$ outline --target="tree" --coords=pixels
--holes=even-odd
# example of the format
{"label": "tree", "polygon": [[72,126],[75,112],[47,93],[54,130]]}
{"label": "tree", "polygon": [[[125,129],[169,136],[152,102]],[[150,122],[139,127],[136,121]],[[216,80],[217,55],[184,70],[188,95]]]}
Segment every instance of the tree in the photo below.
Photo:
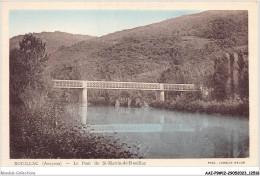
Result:
{"label": "tree", "polygon": [[61,64],[55,66],[55,71],[54,69],[51,73],[51,78],[55,79],[72,80],[80,80],[81,78],[81,73],[80,66],[69,62]]}
{"label": "tree", "polygon": [[219,100],[223,100],[227,98],[227,93],[226,89],[227,83],[229,77],[229,73],[228,68],[229,64],[226,63],[228,63],[228,59],[227,57],[223,55],[223,56],[216,59],[215,58],[214,72],[212,80],[213,87],[214,91],[214,95],[215,99]]}
{"label": "tree", "polygon": [[9,89],[10,91],[10,102],[13,104],[21,103],[21,99],[19,97],[20,93],[21,94],[25,87],[23,83],[25,78],[25,77],[21,75],[26,71],[26,69],[22,64],[21,66],[20,61],[18,58],[20,57],[20,53],[18,49],[14,49],[10,51],[10,69],[9,67],[10,75]]}
{"label": "tree", "polygon": [[239,94],[241,98],[248,98],[249,96],[249,86],[248,69],[248,60],[244,60],[244,58],[242,53],[241,50],[238,54],[238,64],[239,68],[238,70],[239,74],[238,83]]}
{"label": "tree", "polygon": [[19,44],[19,49],[15,49],[10,52],[10,97],[11,103],[16,102],[22,102],[30,108],[35,102],[40,100],[38,96],[42,93],[45,86],[44,81],[45,77],[43,76],[43,72],[46,67],[46,63],[49,57],[47,55],[45,51],[45,43],[43,43],[41,39],[35,37],[31,34],[26,34],[23,39]]}

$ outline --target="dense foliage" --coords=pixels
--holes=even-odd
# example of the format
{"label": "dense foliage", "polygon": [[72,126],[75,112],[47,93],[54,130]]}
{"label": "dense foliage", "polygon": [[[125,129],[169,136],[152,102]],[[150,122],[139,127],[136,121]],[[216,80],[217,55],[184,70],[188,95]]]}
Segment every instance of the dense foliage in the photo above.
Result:
{"label": "dense foliage", "polygon": [[10,98],[11,102],[22,101],[26,104],[31,108],[33,99],[38,99],[33,97],[37,95],[36,91],[37,92],[43,92],[44,86],[43,81],[44,83],[44,78],[42,74],[43,71],[46,66],[46,63],[49,57],[45,53],[45,43],[42,42],[41,39],[36,38],[31,34],[27,34],[20,43],[20,49],[15,49],[10,51]]}
{"label": "dense foliage", "polygon": [[[140,158],[139,149],[123,144],[123,142],[113,137],[103,136],[91,133],[91,129],[84,125],[77,119],[77,115],[73,110],[69,110],[61,105],[56,101],[62,99],[63,92],[58,92],[51,89],[50,83],[51,79],[44,74],[48,57],[45,52],[45,45],[41,39],[37,38],[30,34],[25,35],[18,49],[11,50],[10,55],[10,143],[10,154],[11,158]],[[64,66],[65,70],[68,67]]]}
{"label": "dense foliage", "polygon": [[242,52],[239,52],[238,55],[238,64],[239,68],[238,70],[239,76],[238,80],[239,90],[238,94],[239,92],[240,97],[244,98],[248,98],[249,96],[249,74],[248,70],[249,68],[248,64],[248,60],[243,58],[243,56]]}
{"label": "dense foliage", "polygon": [[225,52],[230,53],[239,51],[239,48],[246,48],[248,43],[248,28],[247,11],[209,11],[197,14],[189,15],[164,21],[160,23],[150,25],[118,32],[105,36],[84,41],[70,47],[65,48],[53,54],[51,58],[52,68],[53,72],[59,73],[58,75],[66,75],[66,71],[64,72],[56,71],[60,64],[63,63],[79,69],[81,79],[94,80],[136,81],[149,82],[157,82],[166,81],[172,83],[200,83],[204,81],[209,74],[213,74],[214,64],[214,59],[221,56]]}
{"label": "dense foliage", "polygon": [[163,102],[152,102],[149,106],[156,108],[162,108],[172,110],[182,111],[189,112],[195,112],[213,114],[231,115],[234,116],[241,118],[248,118],[249,116],[249,102],[247,101],[243,101],[240,99],[231,99],[223,101],[219,101],[213,100],[209,101],[199,100],[200,99],[196,100],[189,101],[184,95],[180,96],[177,96],[175,100],[171,101]]}
{"label": "dense foliage", "polygon": [[221,57],[215,60],[214,70],[214,73],[212,77],[212,82],[214,90],[214,97],[219,100],[224,100],[227,98],[227,94],[226,87],[229,76],[228,70],[229,70],[228,58],[226,57]]}

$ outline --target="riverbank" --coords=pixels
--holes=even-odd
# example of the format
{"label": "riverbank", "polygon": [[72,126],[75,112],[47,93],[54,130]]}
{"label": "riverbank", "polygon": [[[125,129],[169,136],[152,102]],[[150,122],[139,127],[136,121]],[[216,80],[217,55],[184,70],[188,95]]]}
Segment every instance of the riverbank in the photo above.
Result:
{"label": "riverbank", "polygon": [[215,113],[223,115],[237,116],[243,118],[249,118],[249,103],[244,101],[239,100],[241,101],[228,100],[221,102],[219,102],[215,100],[208,101],[200,100],[196,100],[192,101],[172,101],[160,102],[154,101],[148,105],[154,108],[168,109],[169,110],[189,112],[197,112],[211,114],[215,114]]}
{"label": "riverbank", "polygon": [[[236,100],[231,100],[233,99],[223,101],[209,100],[211,101],[199,100],[191,100],[189,101],[185,99],[181,98],[182,99],[176,99],[176,101],[172,100],[171,101],[167,100],[164,102],[154,101],[148,104],[151,107],[155,108],[171,110],[176,111],[191,112],[195,112],[211,114],[219,114],[224,115],[237,116],[243,118],[249,118],[249,104],[248,100],[241,101],[240,99]],[[103,98],[99,97],[101,98],[92,99],[88,102],[94,105],[96,105],[115,106],[116,102],[116,100],[112,100]],[[139,101],[137,105],[135,101],[131,101],[130,107],[143,107],[146,103],[143,102],[145,101]],[[120,106],[124,107],[128,107],[128,103],[129,102],[120,100]]]}
{"label": "riverbank", "polygon": [[19,159],[23,158],[30,159],[58,159],[56,158],[65,159],[74,159],[79,158],[84,159],[97,158],[95,159],[116,158],[142,158],[138,154],[138,149],[128,145],[123,144],[124,141],[117,140],[113,137],[99,135],[89,132],[92,130],[87,126],[80,123],[80,118],[76,118],[78,114],[74,111],[76,110],[63,108],[57,104],[47,103],[42,107],[39,107],[33,112],[29,110],[25,110],[23,106],[11,105],[10,108],[10,159]]}

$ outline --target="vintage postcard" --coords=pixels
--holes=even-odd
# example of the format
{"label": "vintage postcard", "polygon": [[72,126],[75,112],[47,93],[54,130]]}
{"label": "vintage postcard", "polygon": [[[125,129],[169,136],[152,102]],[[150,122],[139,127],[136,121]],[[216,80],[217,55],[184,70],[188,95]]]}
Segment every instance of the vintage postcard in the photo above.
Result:
{"label": "vintage postcard", "polygon": [[258,166],[258,74],[257,70],[258,64],[258,2],[252,2],[2,2],[2,127],[2,162],[2,166],[90,166],[108,167],[113,166],[212,166]]}

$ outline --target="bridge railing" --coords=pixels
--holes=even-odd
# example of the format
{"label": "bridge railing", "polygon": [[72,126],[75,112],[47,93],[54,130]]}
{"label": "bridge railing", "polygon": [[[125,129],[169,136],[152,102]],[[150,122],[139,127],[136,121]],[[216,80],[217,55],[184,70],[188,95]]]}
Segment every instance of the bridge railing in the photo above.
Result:
{"label": "bridge railing", "polygon": [[198,87],[194,84],[163,84],[164,90],[177,90],[190,91],[194,91],[198,90]]}
{"label": "bridge railing", "polygon": [[108,89],[133,89],[154,90],[159,90],[160,88],[160,84],[158,83],[147,83],[129,82],[115,82],[97,81],[88,81],[85,83],[85,87],[87,88],[91,88]]}
{"label": "bridge railing", "polygon": [[56,88],[84,88],[103,89],[124,89],[143,90],[158,90],[187,91],[196,91],[200,89],[194,84],[181,84],[153,83],[130,82],[120,82],[100,81],[92,81],[72,80],[53,80],[55,89]]}
{"label": "bridge railing", "polygon": [[54,84],[54,87],[57,88],[84,88],[83,81],[77,80],[53,80]]}

